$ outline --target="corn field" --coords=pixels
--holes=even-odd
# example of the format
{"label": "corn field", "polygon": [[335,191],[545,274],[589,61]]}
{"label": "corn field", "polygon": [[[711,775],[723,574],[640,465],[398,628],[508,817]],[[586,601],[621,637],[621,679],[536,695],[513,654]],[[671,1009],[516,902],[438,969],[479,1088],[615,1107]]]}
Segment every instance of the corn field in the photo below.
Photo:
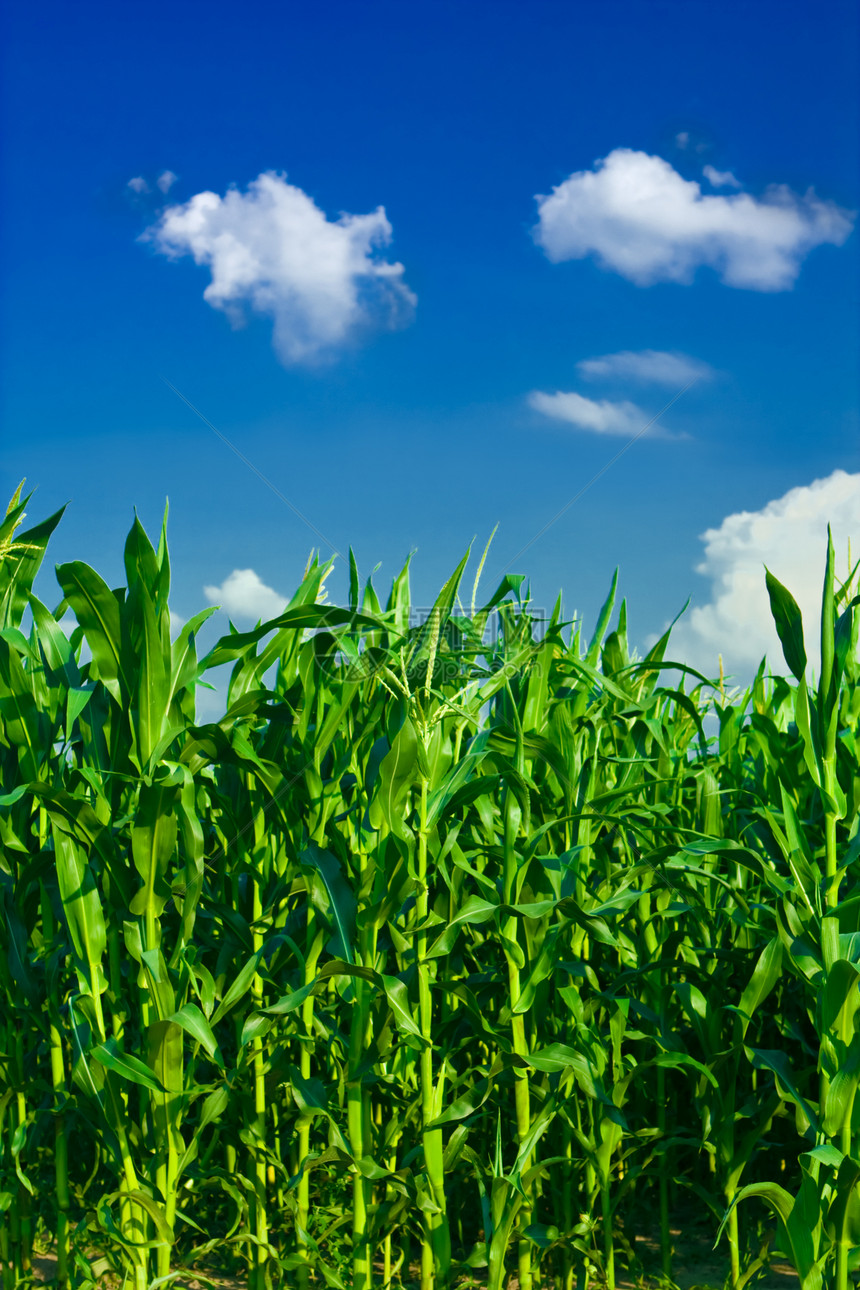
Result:
{"label": "corn field", "polygon": [[[20,488],[0,529],[0,981],[0,1249],[4,1290],[30,1285],[34,1248],[54,1249],[58,1287],[114,1284],[140,1290],[223,1270],[266,1287],[611,1288],[635,1261],[636,1224],[653,1223],[664,1277],[672,1277],[673,1213],[691,1201],[730,1259],[732,1288],[754,1283],[775,1249],[793,1264],[803,1290],[846,1289],[860,1278],[860,690],[855,577],[840,582],[827,538],[820,623],[804,623],[791,593],[768,573],[767,589],[790,678],[760,670],[745,694],[672,663],[669,631],[641,660],[628,647],[626,607],[611,590],[590,640],[561,611],[536,615],[523,577],[507,575],[485,600],[462,560],[420,622],[411,606],[408,561],[383,604],[350,555],[348,605],[328,605],[321,587],[332,565],[313,559],[284,613],[246,633],[232,628],[201,658],[195,644],[210,607],[171,635],[166,529],[155,548],[136,519],[124,547],[125,587],[113,589],[81,561],[57,566],[58,604],[50,610],[31,589],[61,512],[24,531]],[[225,665],[231,669],[224,716],[197,724],[196,690]],[[820,636],[819,677],[808,679]]]}

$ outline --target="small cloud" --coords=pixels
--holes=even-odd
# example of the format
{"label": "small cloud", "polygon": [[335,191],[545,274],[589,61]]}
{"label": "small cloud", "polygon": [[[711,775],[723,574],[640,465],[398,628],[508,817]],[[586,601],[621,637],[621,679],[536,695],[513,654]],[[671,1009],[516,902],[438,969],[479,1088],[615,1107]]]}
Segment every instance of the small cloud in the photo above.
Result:
{"label": "small cloud", "polygon": [[584,360],[577,363],[578,373],[588,379],[613,378],[680,388],[694,380],[712,378],[715,370],[706,363],[679,352],[645,350],[637,352],[625,351]]}
{"label": "small cloud", "polygon": [[156,181],[156,184],[162,193],[167,194],[173,184],[177,181],[178,177],[175,173],[168,169],[163,172]]}
{"label": "small cloud", "polygon": [[682,150],[686,150],[690,143],[690,135],[688,131],[683,131],[676,134],[675,141],[677,147]]}
{"label": "small cloud", "polygon": [[147,182],[142,176],[137,176],[129,180],[127,185],[134,193],[139,194],[149,193],[151,191]]}
{"label": "small cloud", "polygon": [[719,171],[707,163],[703,168],[703,175],[713,187],[728,187],[739,189],[743,186],[731,171]]}
{"label": "small cloud", "polygon": [[[551,394],[535,390],[527,398],[530,407],[548,417],[565,422],[579,429],[600,435],[619,436],[629,436],[641,432],[649,419],[648,414],[632,402],[614,402],[607,400],[593,400],[574,392],[558,392]],[[651,437],[666,437],[665,432],[654,428]]]}
{"label": "small cloud", "polygon": [[268,621],[282,613],[288,599],[263,583],[254,569],[235,569],[220,586],[212,585],[205,586],[203,590],[210,603],[217,604],[232,617]]}
{"label": "small cloud", "polygon": [[785,674],[787,670],[771,614],[765,580],[765,565],[793,594],[803,613],[805,645],[811,669],[819,669],[819,629],[822,581],[826,551],[827,524],[831,525],[837,561],[837,574],[847,575],[847,545],[850,539],[853,551],[860,551],[860,475],[837,470],[827,478],[793,489],[757,511],[733,513],[702,535],[706,555],[696,570],[711,581],[708,603],[687,612],[673,630],[666,657],[690,664],[710,677],[718,673],[718,656],[722,653],[725,670],[746,685],[765,654],[773,672]]}
{"label": "small cloud", "polygon": [[825,244],[842,245],[852,231],[855,215],[817,197],[811,188],[801,197],[784,185],[771,185],[760,198],[747,193],[704,194],[698,182],[684,179],[665,159],[621,147],[595,163],[593,170],[573,173],[548,196],[538,196],[539,219],[532,235],[553,263],[593,256],[601,265],[644,287],[663,281],[691,284],[699,267],[712,267],[727,286],[762,291],[784,291],[792,288],[804,259],[813,248]]}
{"label": "small cloud", "polygon": [[200,192],[184,204],[168,206],[141,239],[172,260],[189,254],[212,275],[202,297],[210,305],[225,312],[236,326],[243,321],[245,307],[274,320],[273,345],[284,364],[318,362],[357,339],[372,325],[392,327],[409,320],[417,300],[404,281],[404,266],[381,258],[376,249],[389,243],[393,231],[382,206],[366,215],[343,214],[331,221],[306,193],[275,172],[266,172],[250,183],[244,193],[233,187],[222,197],[213,192]]}

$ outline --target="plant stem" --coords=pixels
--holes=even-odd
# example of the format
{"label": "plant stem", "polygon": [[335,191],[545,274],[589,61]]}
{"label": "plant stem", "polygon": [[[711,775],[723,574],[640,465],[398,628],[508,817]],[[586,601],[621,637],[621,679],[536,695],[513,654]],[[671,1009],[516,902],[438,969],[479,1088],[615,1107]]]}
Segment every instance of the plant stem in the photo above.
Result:
{"label": "plant stem", "polygon": [[[434,1087],[432,1037],[432,1001],[430,985],[430,965],[426,962],[427,932],[421,929],[415,937],[415,954],[417,965],[419,989],[419,1022],[422,1036],[426,1043],[421,1053],[420,1068],[424,1158],[428,1181],[438,1212],[426,1214],[422,1256],[421,1290],[434,1290],[434,1285],[445,1288],[450,1276],[451,1244],[445,1198],[442,1129],[431,1130],[426,1127],[441,1110],[444,1070],[440,1072],[438,1087]],[[418,842],[418,888],[416,914],[419,926],[426,920],[429,906],[427,879],[428,835],[427,825],[428,781],[422,776],[420,784],[420,816]]]}
{"label": "plant stem", "polygon": [[[297,1242],[298,1252],[303,1261],[299,1266],[297,1279],[299,1290],[307,1290],[309,1283],[309,1272],[307,1234],[309,1215],[309,1194],[310,1178],[307,1170],[303,1169],[298,1187],[297,1216]],[[311,984],[316,974],[318,961],[325,939],[324,929],[316,929],[313,908],[308,900],[307,929],[307,950],[304,972],[304,984]],[[302,1020],[303,1032],[310,1038],[301,1045],[299,1062],[301,1075],[306,1081],[311,1077],[313,1046],[314,1004],[314,995],[309,995],[302,1005]],[[299,1169],[308,1156],[310,1143],[310,1119],[304,1116],[298,1124],[298,1163]]]}
{"label": "plant stem", "polygon": [[[254,1255],[255,1269],[254,1284],[257,1290],[265,1290],[268,1257],[267,1172],[265,1153],[266,1139],[266,1110],[265,1057],[262,1036],[255,1036],[252,1042],[252,1058],[254,1077],[254,1122],[255,1234],[257,1238]],[[253,932],[253,946],[255,953],[263,946],[263,934],[260,922],[262,915],[262,904],[259,881],[253,882],[253,903],[252,910]],[[263,1007],[262,978],[256,973],[251,984],[252,1005],[256,1011]]]}

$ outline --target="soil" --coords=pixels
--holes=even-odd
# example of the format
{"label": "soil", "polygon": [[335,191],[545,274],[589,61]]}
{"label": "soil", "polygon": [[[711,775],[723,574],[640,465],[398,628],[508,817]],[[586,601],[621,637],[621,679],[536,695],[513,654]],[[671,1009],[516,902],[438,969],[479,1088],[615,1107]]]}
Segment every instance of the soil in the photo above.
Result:
{"label": "soil", "polygon": [[[673,1281],[678,1290],[724,1290],[729,1272],[728,1261],[721,1251],[711,1249],[709,1240],[694,1233],[685,1235],[679,1230],[672,1230],[675,1252],[673,1263]],[[659,1273],[660,1260],[658,1236],[650,1233],[636,1237],[634,1251],[644,1270],[643,1275],[632,1280],[625,1272],[618,1277],[617,1290],[654,1290],[668,1285]],[[797,1275],[787,1263],[775,1258],[764,1277],[755,1282],[755,1290],[794,1290],[800,1284]],[[34,1258],[34,1269],[38,1283],[49,1283],[55,1276],[56,1260],[49,1252]],[[221,1290],[246,1290],[247,1280],[208,1272],[209,1279]],[[205,1290],[204,1284],[195,1278],[176,1282],[174,1290]],[[403,1290],[418,1290],[418,1269],[416,1265],[409,1280],[404,1282]],[[510,1277],[507,1290],[519,1290],[519,1282],[515,1275]],[[470,1281],[461,1285],[479,1287],[482,1283],[478,1272]],[[109,1290],[116,1279],[105,1277],[101,1280],[105,1290]],[[596,1281],[592,1283],[593,1290],[598,1290],[600,1283]]]}

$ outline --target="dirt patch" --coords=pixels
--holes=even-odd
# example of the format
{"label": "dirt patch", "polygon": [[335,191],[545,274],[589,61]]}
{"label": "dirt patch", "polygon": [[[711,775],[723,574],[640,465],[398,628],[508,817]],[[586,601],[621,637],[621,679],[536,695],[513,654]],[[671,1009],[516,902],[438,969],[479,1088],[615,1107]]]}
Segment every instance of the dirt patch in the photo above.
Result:
{"label": "dirt patch", "polygon": [[[672,1264],[672,1280],[679,1290],[721,1290],[729,1282],[730,1262],[724,1248],[712,1249],[712,1237],[688,1229],[671,1229],[674,1252]],[[643,1269],[643,1274],[635,1279],[625,1272],[617,1279],[618,1290],[646,1290],[667,1284],[660,1274],[660,1247],[659,1234],[655,1232],[637,1237],[634,1243],[634,1252]],[[770,1264],[765,1275],[755,1282],[756,1290],[794,1290],[799,1284],[799,1278],[790,1265],[782,1259],[775,1258]]]}
{"label": "dirt patch", "polygon": [[[675,1251],[672,1280],[679,1290],[723,1290],[729,1275],[729,1261],[719,1250],[713,1251],[708,1238],[673,1230],[672,1234]],[[633,1251],[644,1272],[633,1279],[627,1272],[621,1272],[617,1281],[617,1290],[654,1290],[667,1284],[660,1274],[659,1238],[651,1234],[636,1237]],[[770,1265],[765,1276],[756,1282],[756,1290],[795,1290],[800,1280],[788,1263],[776,1258]],[[246,1290],[247,1279],[207,1270],[205,1283],[193,1277],[174,1282],[175,1290],[205,1290],[212,1283],[220,1290]],[[36,1282],[43,1284],[50,1283],[56,1277],[56,1258],[49,1251],[35,1256],[33,1262]],[[402,1283],[404,1290],[417,1290],[419,1269],[416,1264]],[[98,1283],[106,1290],[112,1290],[120,1284],[118,1278],[105,1274]],[[479,1272],[461,1283],[462,1287],[485,1285]],[[515,1274],[508,1279],[507,1290],[519,1290],[519,1283]],[[596,1290],[601,1282],[593,1281],[592,1286]],[[383,1286],[380,1274],[375,1284]]]}

